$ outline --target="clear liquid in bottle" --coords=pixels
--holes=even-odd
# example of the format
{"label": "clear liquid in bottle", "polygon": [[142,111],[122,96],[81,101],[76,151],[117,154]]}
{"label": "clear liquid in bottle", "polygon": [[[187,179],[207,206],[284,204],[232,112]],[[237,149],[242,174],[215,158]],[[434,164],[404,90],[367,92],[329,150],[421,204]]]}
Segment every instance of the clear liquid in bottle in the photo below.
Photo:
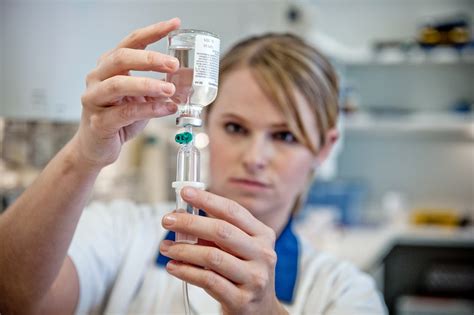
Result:
{"label": "clear liquid in bottle", "polygon": [[[202,107],[209,105],[217,97],[217,87],[209,84],[202,84],[200,80],[194,77],[194,63],[195,51],[193,47],[179,46],[169,46],[169,55],[176,57],[179,61],[180,65],[179,69],[175,72],[167,75],[167,81],[173,83],[177,90],[171,99],[180,106],[188,105]],[[204,69],[208,69],[205,66]]]}

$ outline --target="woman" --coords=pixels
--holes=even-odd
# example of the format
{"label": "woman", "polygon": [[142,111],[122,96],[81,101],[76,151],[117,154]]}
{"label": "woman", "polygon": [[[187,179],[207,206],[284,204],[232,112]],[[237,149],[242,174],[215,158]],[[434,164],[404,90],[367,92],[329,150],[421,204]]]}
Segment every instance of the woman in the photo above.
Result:
{"label": "woman", "polygon": [[[117,159],[122,144],[142,129],[148,119],[174,113],[176,105],[163,106],[174,91],[174,86],[162,81],[129,76],[130,70],[151,70],[169,73],[177,70],[177,61],[168,56],[143,50],[146,46],[179,27],[179,20],[174,19],[135,32],[123,40],[116,49],[104,55],[87,79],[87,89],[83,97],[83,114],[79,130],[72,140],[49,164],[35,183],[0,219],[0,239],[15,234],[15,239],[5,250],[10,262],[0,259],[0,271],[8,276],[0,281],[0,295],[9,298],[0,302],[0,311],[62,313],[166,314],[184,312],[181,279],[193,284],[190,289],[191,308],[197,313],[251,314],[261,312],[272,314],[381,314],[384,309],[371,280],[347,264],[313,251],[296,237],[291,228],[291,217],[301,204],[305,190],[317,167],[328,155],[338,136],[336,128],[338,87],[334,71],[325,58],[298,38],[288,35],[268,35],[248,40],[237,45],[222,59],[219,94],[206,115],[206,125],[210,140],[210,177],[209,192],[183,188],[183,198],[206,212],[206,217],[171,212],[162,218],[160,209],[119,201],[108,204],[96,204],[81,212],[99,170]],[[196,235],[201,241],[196,245],[174,243],[166,230]]]}

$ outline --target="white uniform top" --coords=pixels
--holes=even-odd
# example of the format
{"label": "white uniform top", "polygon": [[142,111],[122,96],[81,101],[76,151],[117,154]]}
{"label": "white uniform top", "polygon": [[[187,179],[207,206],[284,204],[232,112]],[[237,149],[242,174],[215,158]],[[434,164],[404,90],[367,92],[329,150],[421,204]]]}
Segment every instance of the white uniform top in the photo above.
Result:
{"label": "white uniform top", "polygon": [[[161,225],[162,215],[171,211],[172,207],[164,205],[138,205],[130,201],[118,200],[107,204],[95,202],[85,210],[81,218],[68,253],[74,263],[79,276],[80,294],[76,314],[184,314],[184,309],[181,280],[169,275],[165,269],[155,263],[158,247],[166,232]],[[283,304],[290,314],[323,314],[328,315],[385,314],[386,310],[371,278],[359,271],[349,263],[342,262],[326,254],[312,250],[307,244],[302,243],[293,300],[291,304]],[[220,314],[220,305],[201,288],[189,285],[189,295],[191,307],[195,314]]]}

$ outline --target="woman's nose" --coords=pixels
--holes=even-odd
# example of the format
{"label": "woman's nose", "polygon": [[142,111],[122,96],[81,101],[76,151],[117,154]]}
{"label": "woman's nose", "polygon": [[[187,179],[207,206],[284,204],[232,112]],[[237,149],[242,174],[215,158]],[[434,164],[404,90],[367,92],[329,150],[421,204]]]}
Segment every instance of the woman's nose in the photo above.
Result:
{"label": "woman's nose", "polygon": [[244,148],[243,161],[244,166],[249,172],[254,173],[258,172],[266,168],[270,160],[272,148],[268,140],[263,136],[255,136],[250,138],[248,142],[246,147]]}

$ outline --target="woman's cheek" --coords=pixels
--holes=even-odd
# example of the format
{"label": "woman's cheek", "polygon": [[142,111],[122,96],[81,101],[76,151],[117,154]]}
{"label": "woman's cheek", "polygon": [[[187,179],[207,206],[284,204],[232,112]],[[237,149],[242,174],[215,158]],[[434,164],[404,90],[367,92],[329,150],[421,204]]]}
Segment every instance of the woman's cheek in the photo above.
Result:
{"label": "woman's cheek", "polygon": [[[299,192],[307,184],[307,180],[300,180],[303,178],[307,178],[312,170],[312,166],[311,159],[306,157],[302,158],[294,157],[289,157],[287,160],[286,165],[283,165],[284,174],[281,180],[287,183],[291,183],[295,190]],[[299,184],[295,187],[295,183]]]}

